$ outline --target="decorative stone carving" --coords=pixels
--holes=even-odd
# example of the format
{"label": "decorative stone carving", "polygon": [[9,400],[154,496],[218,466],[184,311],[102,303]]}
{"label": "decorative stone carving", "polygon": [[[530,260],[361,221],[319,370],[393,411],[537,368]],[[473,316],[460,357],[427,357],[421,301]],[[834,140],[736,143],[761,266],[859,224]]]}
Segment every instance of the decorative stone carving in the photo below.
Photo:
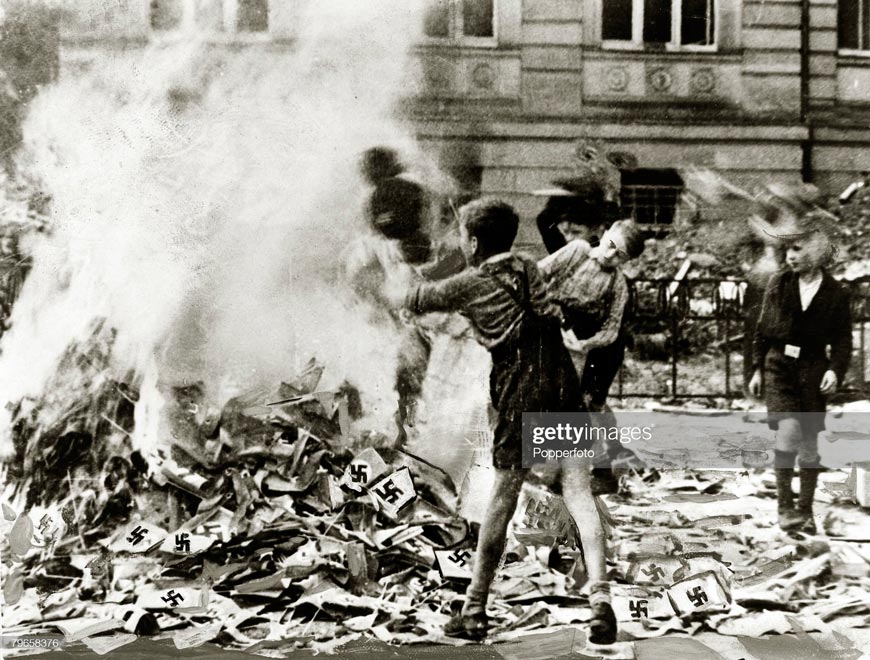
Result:
{"label": "decorative stone carving", "polygon": [[660,67],[651,70],[648,75],[648,82],[653,91],[661,93],[670,91],[672,85],[673,79],[671,72],[665,68]]}
{"label": "decorative stone carving", "polygon": [[495,73],[490,65],[485,63],[482,63],[475,66],[472,71],[471,80],[475,87],[482,90],[492,90],[495,82]]}
{"label": "decorative stone carving", "polygon": [[612,67],[606,71],[605,78],[607,89],[612,92],[623,92],[627,89],[630,79],[628,70],[624,67]]}
{"label": "decorative stone carving", "polygon": [[716,85],[716,78],[713,69],[709,68],[704,68],[693,71],[690,78],[690,91],[694,94],[710,94],[714,92]]}
{"label": "decorative stone carving", "polygon": [[436,60],[430,60],[425,63],[424,75],[426,88],[432,91],[443,91],[449,89],[450,83],[449,65],[443,63]]}

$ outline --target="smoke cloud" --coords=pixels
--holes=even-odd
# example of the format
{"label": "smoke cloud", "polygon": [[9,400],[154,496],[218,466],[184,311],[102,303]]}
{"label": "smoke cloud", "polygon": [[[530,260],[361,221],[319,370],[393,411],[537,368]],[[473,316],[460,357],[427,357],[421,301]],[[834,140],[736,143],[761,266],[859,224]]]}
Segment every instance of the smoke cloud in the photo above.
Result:
{"label": "smoke cloud", "polygon": [[324,388],[348,379],[361,388],[366,409],[385,418],[394,411],[395,330],[371,323],[365,309],[354,304],[334,275],[343,250],[364,227],[361,212],[364,188],[357,172],[357,155],[372,144],[385,143],[420,158],[408,129],[393,117],[397,99],[410,93],[407,56],[420,22],[420,7],[403,0],[318,0],[308,3],[291,48],[263,44],[233,50],[212,45],[200,34],[170,45],[157,44],[98,58],[86,72],[67,74],[35,99],[24,129],[23,167],[37,175],[52,198],[50,234],[34,237],[27,246],[34,264],[0,347],[0,397],[5,402],[40,393],[70,341],[85,338],[93,318],[104,317],[118,332],[113,355],[119,374],[135,368],[147,383],[204,380],[217,403],[246,388],[269,385],[292,376],[314,355],[325,365]]}

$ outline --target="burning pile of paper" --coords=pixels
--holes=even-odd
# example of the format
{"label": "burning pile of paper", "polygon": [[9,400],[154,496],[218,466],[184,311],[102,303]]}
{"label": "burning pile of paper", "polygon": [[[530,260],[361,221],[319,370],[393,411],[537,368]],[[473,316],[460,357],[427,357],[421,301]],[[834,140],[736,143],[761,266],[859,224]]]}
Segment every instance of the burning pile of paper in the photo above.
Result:
{"label": "burning pile of paper", "polygon": [[[148,466],[129,454],[129,445],[118,439],[93,454],[106,461],[100,478],[65,479],[63,490],[53,488],[51,479],[64,480],[51,466],[92,465],[78,456],[47,463],[44,455],[34,457],[41,480],[38,493],[17,512],[6,506],[11,565],[4,568],[4,626],[9,630],[61,629],[72,640],[121,627],[132,633],[172,631],[178,644],[191,645],[188,637],[246,648],[258,643],[332,640],[367,631],[396,642],[440,639],[442,626],[470,578],[475,536],[469,524],[457,515],[457,492],[448,474],[376,433],[351,434],[351,420],[360,416],[358,395],[349,385],[336,392],[317,390],[322,368],[312,362],[302,376],[272,392],[256,392],[229,400],[220,412],[208,410],[196,385],[176,389],[164,412],[174,442]],[[567,576],[538,561],[529,563],[524,549],[507,563],[498,594],[507,630],[531,623],[519,602],[542,596],[566,597]],[[105,431],[125,439],[131,428],[114,420],[98,429],[87,416],[97,410],[104,423],[108,416],[103,405],[78,411],[90,437],[84,452],[106,440]],[[71,436],[41,429],[41,441],[30,436],[30,447],[58,453]],[[56,407],[56,418],[68,425],[73,412]],[[540,506],[536,526],[547,526],[546,507]]]}

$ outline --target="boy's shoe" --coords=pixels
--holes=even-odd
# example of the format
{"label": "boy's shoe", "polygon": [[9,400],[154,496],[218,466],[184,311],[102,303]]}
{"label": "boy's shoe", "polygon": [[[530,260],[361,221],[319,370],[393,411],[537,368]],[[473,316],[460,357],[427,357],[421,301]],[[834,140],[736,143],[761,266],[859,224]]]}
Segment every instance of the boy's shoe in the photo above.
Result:
{"label": "boy's shoe", "polygon": [[802,515],[804,516],[803,523],[798,530],[809,535],[815,536],[817,533],[817,528],[812,513],[803,513]]}
{"label": "boy's shoe", "polygon": [[489,625],[488,616],[483,612],[467,616],[460,613],[455,615],[445,624],[444,633],[446,636],[463,638],[477,641],[483,639],[487,636]]}
{"label": "boy's shoe", "polygon": [[796,531],[802,529],[806,522],[806,518],[803,513],[793,509],[780,510],[778,517],[778,522],[779,526],[782,531]]}
{"label": "boy's shoe", "polygon": [[590,643],[598,645],[608,645],[612,644],[616,641],[617,633],[617,621],[611,605],[606,602],[600,602],[592,605],[592,617],[590,623],[590,632],[588,640]]}

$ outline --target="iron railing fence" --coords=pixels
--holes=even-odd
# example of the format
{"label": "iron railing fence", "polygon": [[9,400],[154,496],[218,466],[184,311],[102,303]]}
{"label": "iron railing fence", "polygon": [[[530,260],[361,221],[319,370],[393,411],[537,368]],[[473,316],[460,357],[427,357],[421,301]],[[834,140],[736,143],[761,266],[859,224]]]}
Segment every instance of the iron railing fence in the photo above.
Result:
{"label": "iron railing fence", "polygon": [[[630,297],[627,312],[635,339],[645,336],[659,338],[659,346],[667,356],[670,373],[666,397],[672,399],[744,398],[743,373],[735,374],[735,365],[744,351],[746,307],[745,299],[748,283],[742,280],[709,278],[677,280],[670,278],[634,278],[629,281]],[[870,359],[868,343],[868,325],[870,321],[870,277],[846,283],[851,292],[854,351],[849,377],[839,393],[853,397],[867,394],[870,381]],[[681,383],[681,375],[690,376],[689,361],[703,354],[719,358],[724,380],[724,391],[691,391]],[[633,387],[624,365],[610,394],[619,398],[662,398],[663,391],[647,391]]]}

